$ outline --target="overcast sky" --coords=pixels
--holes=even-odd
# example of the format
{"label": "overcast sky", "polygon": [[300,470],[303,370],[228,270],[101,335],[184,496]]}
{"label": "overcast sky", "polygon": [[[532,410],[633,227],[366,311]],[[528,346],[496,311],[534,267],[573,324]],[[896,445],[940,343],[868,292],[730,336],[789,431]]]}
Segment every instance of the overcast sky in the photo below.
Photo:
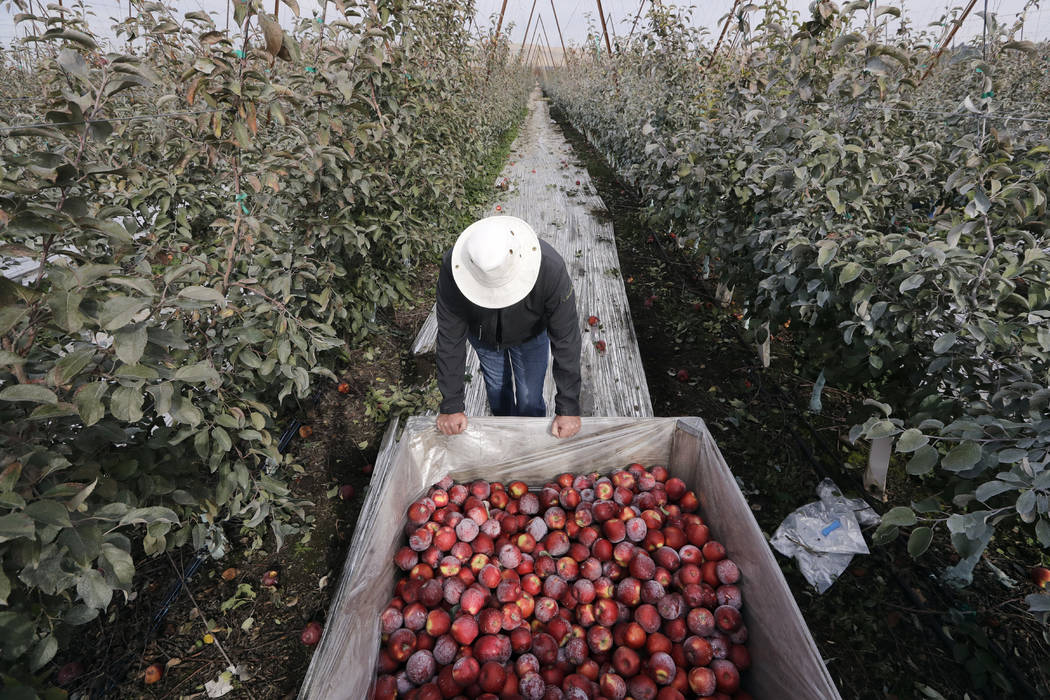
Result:
{"label": "overcast sky", "polygon": [[[586,39],[589,21],[594,27],[598,26],[597,0],[553,0],[566,42],[578,45]],[[919,28],[940,20],[948,8],[966,5],[962,0],[876,0],[878,5],[890,4],[902,8],[914,27]],[[1002,23],[1012,23],[1025,6],[1026,0],[978,0],[977,6],[958,34],[958,38],[968,38],[981,33],[983,19],[978,14],[986,3],[990,13],[996,13]],[[733,0],[696,0],[689,2],[663,0],[664,4],[682,7],[696,6],[693,15],[693,24],[707,28],[717,36],[720,26],[719,21],[733,5]],[[623,36],[629,32],[641,0],[602,0],[603,9],[611,21],[610,32]],[[504,25],[511,25],[511,40],[521,42],[533,2],[529,0],[508,0]],[[92,22],[102,34],[111,22],[106,18],[127,13],[127,2],[116,0],[84,0],[84,5],[94,11],[98,18]],[[1050,0],[1044,0],[1042,9],[1029,9],[1025,25],[1025,39],[1045,39],[1050,32]],[[213,14],[221,27],[225,21],[226,0],[175,0],[171,3],[182,13],[193,10],[203,10]],[[536,16],[533,21],[534,26],[541,20],[552,45],[558,44],[551,0],[535,0]],[[502,0],[476,0],[478,25],[484,30],[494,26]],[[13,4],[8,0],[0,0],[0,42],[7,43],[15,33]],[[298,0],[303,14],[308,17],[319,8],[319,0]],[[809,0],[788,0],[788,6],[808,17]],[[289,13],[288,8],[282,4],[281,9],[286,24]],[[69,6],[75,0],[65,0]],[[891,33],[896,25],[890,24]],[[751,0],[760,5],[760,0]]]}

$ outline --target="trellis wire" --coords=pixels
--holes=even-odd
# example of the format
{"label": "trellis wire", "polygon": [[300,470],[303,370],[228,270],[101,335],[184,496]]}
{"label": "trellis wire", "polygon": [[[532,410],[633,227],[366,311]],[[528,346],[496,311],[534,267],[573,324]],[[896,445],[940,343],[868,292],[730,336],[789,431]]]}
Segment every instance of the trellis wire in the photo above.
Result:
{"label": "trellis wire", "polygon": [[83,120],[64,122],[41,122],[18,125],[0,126],[0,133],[13,131],[17,129],[74,126],[107,122],[145,120],[173,116],[190,116],[220,112],[226,110],[218,109],[206,109],[208,110],[170,112],[145,115],[137,115],[122,117],[111,117],[100,119]]}

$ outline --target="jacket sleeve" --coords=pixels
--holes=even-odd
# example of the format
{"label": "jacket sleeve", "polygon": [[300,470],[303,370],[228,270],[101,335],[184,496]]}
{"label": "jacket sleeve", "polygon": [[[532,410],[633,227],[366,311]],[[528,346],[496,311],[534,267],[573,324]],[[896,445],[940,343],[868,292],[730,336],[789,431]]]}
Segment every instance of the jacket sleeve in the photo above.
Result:
{"label": "jacket sleeve", "polygon": [[442,396],[439,412],[445,414],[464,412],[465,407],[464,394],[467,322],[462,305],[462,296],[455,284],[451,270],[450,259],[447,255],[439,273],[437,292],[436,313],[437,322],[436,357],[438,387]]}
{"label": "jacket sleeve", "polygon": [[552,373],[556,388],[555,411],[557,415],[580,416],[581,366],[581,350],[582,338],[579,324],[574,290],[564,262],[559,257],[551,267],[544,308],[549,318],[548,328],[553,360]]}

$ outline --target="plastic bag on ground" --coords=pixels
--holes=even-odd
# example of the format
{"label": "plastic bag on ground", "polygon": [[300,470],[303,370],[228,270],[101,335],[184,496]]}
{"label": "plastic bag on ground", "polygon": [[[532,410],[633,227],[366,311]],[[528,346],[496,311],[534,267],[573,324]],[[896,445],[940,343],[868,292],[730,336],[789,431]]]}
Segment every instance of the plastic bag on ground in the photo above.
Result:
{"label": "plastic bag on ground", "polygon": [[825,479],[818,485],[817,492],[820,500],[802,506],[786,517],[770,540],[771,546],[785,556],[795,558],[804,577],[821,594],[827,590],[848,566],[854,555],[870,553],[860,527],[879,523],[879,517],[863,500],[845,498],[831,479]]}

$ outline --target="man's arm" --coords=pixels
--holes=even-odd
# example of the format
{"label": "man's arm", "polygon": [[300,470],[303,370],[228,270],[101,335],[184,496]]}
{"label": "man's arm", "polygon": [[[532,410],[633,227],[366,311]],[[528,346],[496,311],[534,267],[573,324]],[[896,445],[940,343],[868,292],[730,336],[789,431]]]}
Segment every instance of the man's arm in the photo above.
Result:
{"label": "man's arm", "polygon": [[544,304],[549,317],[548,334],[550,339],[553,361],[552,372],[556,387],[555,412],[558,416],[575,417],[580,416],[581,365],[581,347],[582,341],[573,287],[564,263],[559,257],[558,264],[553,265]]}
{"label": "man's arm", "polygon": [[439,410],[441,414],[462,414],[464,410],[464,376],[465,372],[467,323],[460,299],[461,295],[455,285],[451,270],[450,258],[446,256],[439,274],[437,293],[436,314],[438,328],[435,348],[438,384],[442,399]]}

